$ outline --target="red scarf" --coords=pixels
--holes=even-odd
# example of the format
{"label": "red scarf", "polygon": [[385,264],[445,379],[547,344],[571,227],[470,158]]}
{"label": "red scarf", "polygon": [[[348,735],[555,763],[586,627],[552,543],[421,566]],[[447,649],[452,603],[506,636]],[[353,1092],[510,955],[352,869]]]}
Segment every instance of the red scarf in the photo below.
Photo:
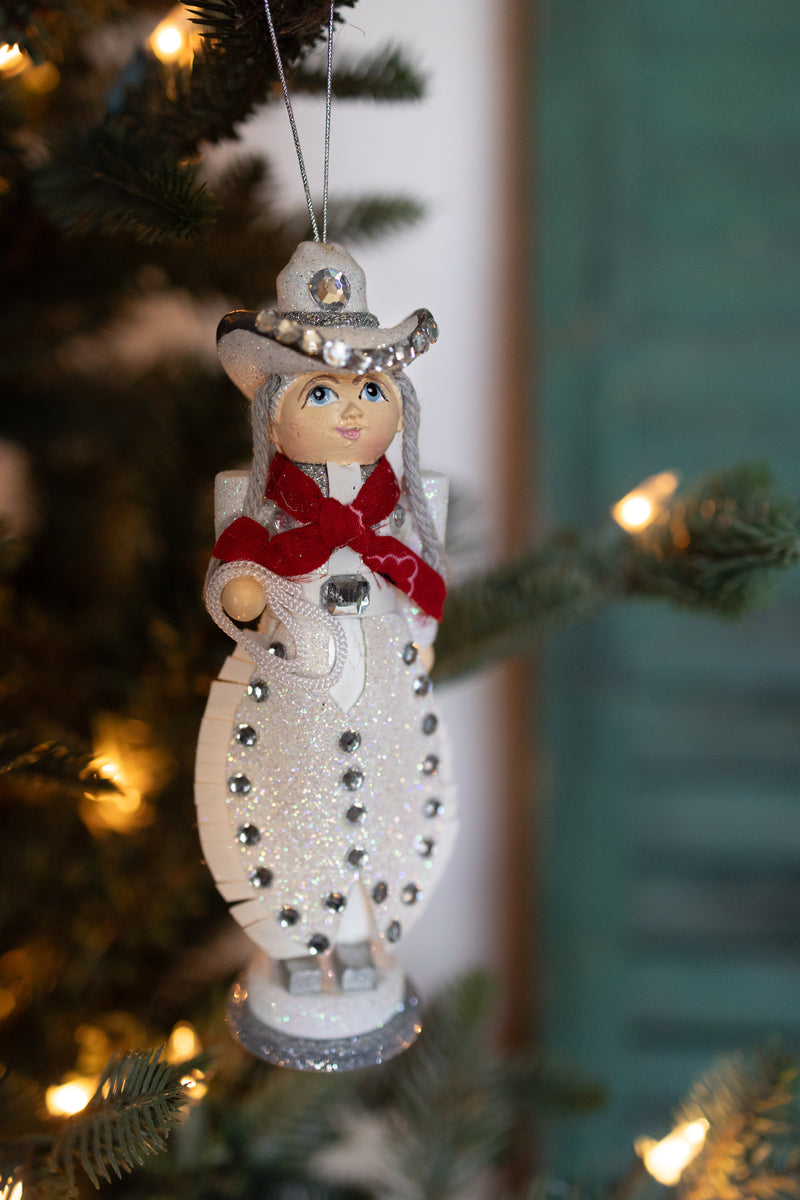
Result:
{"label": "red scarf", "polygon": [[385,456],[381,458],[352,503],[346,504],[323,496],[315,482],[281,453],[276,453],[271,464],[264,495],[302,525],[271,537],[259,523],[248,517],[239,517],[227,527],[214,546],[213,557],[225,562],[244,560],[255,562],[284,577],[302,576],[316,570],[327,562],[334,550],[348,545],[356,550],[368,568],[387,579],[405,593],[429,615],[440,621],[445,595],[445,583],[441,576],[415,553],[393,536],[377,534],[372,527],[384,521],[394,509],[400,496],[400,488],[391,466]]}

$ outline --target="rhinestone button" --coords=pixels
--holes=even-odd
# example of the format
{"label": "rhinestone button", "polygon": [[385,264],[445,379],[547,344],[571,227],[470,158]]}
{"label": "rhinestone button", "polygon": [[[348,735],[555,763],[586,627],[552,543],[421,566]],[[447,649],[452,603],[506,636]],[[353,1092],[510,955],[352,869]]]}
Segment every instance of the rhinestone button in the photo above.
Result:
{"label": "rhinestone button", "polygon": [[255,679],[250,682],[247,690],[249,695],[259,704],[267,699],[269,691],[266,681],[259,679]]}
{"label": "rhinestone button", "polygon": [[423,811],[425,816],[428,818],[434,818],[440,815],[443,807],[441,801],[438,799],[430,799],[425,802]]}
{"label": "rhinestone button", "polygon": [[419,697],[425,697],[430,692],[431,686],[431,682],[430,678],[426,673],[415,678],[413,685],[413,692]]}
{"label": "rhinestone button", "polygon": [[324,953],[329,949],[330,943],[328,938],[321,934],[314,934],[307,940],[307,946],[310,954],[315,955]]}
{"label": "rhinestone button", "polygon": [[333,892],[328,895],[324,902],[324,907],[330,911],[336,913],[342,912],[346,904],[346,899],[344,895],[337,892]]}
{"label": "rhinestone button", "polygon": [[362,848],[352,848],[347,856],[347,860],[350,865],[355,868],[360,867],[366,863],[368,859],[368,853]]}
{"label": "rhinestone button", "polygon": [[431,754],[426,757],[421,768],[423,773],[428,776],[434,776],[438,771],[440,759],[435,755]]}
{"label": "rhinestone button", "polygon": [[237,839],[242,845],[251,846],[259,844],[261,835],[257,827],[251,824],[243,824],[238,827],[237,832]]}
{"label": "rhinestone button", "polygon": [[361,747],[361,736],[359,732],[347,730],[343,732],[339,739],[339,745],[342,751],[346,753],[352,753]]}
{"label": "rhinestone button", "polygon": [[421,893],[421,889],[414,883],[410,883],[403,888],[402,895],[402,900],[405,905],[412,905],[417,901]]}
{"label": "rhinestone button", "polygon": [[252,786],[250,780],[243,774],[240,773],[235,775],[228,780],[228,787],[231,792],[235,794],[240,794],[247,795],[251,790]]}
{"label": "rhinestone button", "polygon": [[424,716],[422,723],[422,732],[426,735],[432,735],[436,730],[438,726],[438,717],[433,713],[429,713]]}
{"label": "rhinestone button", "polygon": [[270,887],[273,881],[273,872],[267,868],[263,867],[259,867],[249,873],[248,879],[252,886],[259,888],[266,888]]}
{"label": "rhinestone button", "polygon": [[366,810],[361,804],[353,804],[348,809],[346,813],[346,818],[349,823],[355,824],[361,821],[365,814]]}
{"label": "rhinestone button", "polygon": [[386,938],[391,943],[395,943],[399,941],[402,933],[402,929],[399,921],[394,920],[388,925],[386,932]]}
{"label": "rhinestone button", "polygon": [[372,893],[372,898],[375,903],[380,904],[385,902],[388,896],[388,891],[389,891],[387,883],[383,881],[379,881],[373,888]]}
{"label": "rhinestone button", "polygon": [[351,791],[359,790],[363,786],[364,774],[359,768],[350,768],[342,775],[342,781],[347,789]]}
{"label": "rhinestone button", "polygon": [[267,651],[279,659],[286,659],[286,650],[283,643],[277,641],[270,644]]}
{"label": "rhinestone button", "polygon": [[435,842],[430,838],[418,838],[415,844],[416,850],[420,857],[425,858],[430,858],[433,854],[435,846]]}
{"label": "rhinestone button", "polygon": [[315,273],[309,282],[309,290],[316,305],[320,308],[326,310],[336,310],[344,307],[350,298],[351,290],[349,282],[344,272],[329,268],[323,268]]}
{"label": "rhinestone button", "polygon": [[299,913],[293,908],[286,906],[279,911],[278,916],[279,923],[286,928],[293,926],[299,921]]}
{"label": "rhinestone button", "polygon": [[418,656],[418,648],[412,641],[403,647],[402,654],[403,662],[411,666],[416,660]]}
{"label": "rhinestone button", "polygon": [[236,739],[240,744],[251,748],[257,741],[257,735],[256,730],[250,725],[244,724],[239,726],[236,737]]}

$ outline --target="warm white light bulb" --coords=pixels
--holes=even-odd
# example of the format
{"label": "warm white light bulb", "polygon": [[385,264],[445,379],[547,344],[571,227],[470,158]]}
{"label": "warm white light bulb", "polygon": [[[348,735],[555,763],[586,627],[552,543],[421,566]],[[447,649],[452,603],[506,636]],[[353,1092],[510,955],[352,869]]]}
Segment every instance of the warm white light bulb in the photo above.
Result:
{"label": "warm white light bulb", "polygon": [[179,29],[173,25],[166,25],[158,28],[153,37],[153,47],[158,57],[163,61],[169,61],[179,54],[183,46],[184,38]]}
{"label": "warm white light bulb", "polygon": [[666,507],[676,491],[680,481],[680,475],[673,471],[664,471],[647,478],[632,491],[627,494],[612,508],[611,513],[615,521],[625,530],[630,533],[638,532],[648,527]]}
{"label": "warm white light bulb", "polygon": [[26,64],[27,56],[17,44],[2,44],[0,47],[0,73],[9,76],[16,74],[23,69]]}
{"label": "warm white light bulb", "polygon": [[635,1146],[636,1152],[642,1159],[648,1172],[660,1183],[666,1186],[673,1186],[678,1183],[686,1167],[701,1152],[709,1126],[708,1121],[702,1118],[695,1121],[684,1123],[676,1127],[670,1134],[660,1141],[645,1137],[637,1139]]}
{"label": "warm white light bulb", "polygon": [[96,1081],[90,1078],[80,1078],[70,1080],[60,1085],[48,1088],[46,1092],[45,1099],[48,1110],[52,1115],[73,1115],[85,1108],[95,1091]]}

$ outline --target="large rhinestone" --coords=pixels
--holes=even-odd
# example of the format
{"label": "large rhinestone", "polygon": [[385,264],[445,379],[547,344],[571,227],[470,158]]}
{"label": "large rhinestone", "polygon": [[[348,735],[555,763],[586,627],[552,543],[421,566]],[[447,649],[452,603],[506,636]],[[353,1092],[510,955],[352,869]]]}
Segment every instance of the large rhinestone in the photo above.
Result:
{"label": "large rhinestone", "polygon": [[257,732],[250,724],[244,724],[239,726],[236,737],[236,739],[242,746],[251,747],[257,743]]}
{"label": "large rhinestone", "polygon": [[248,777],[240,773],[231,777],[228,781],[228,786],[230,791],[235,794],[240,794],[247,795],[251,790],[252,786]]}
{"label": "large rhinestone", "polygon": [[431,755],[426,756],[421,768],[423,773],[428,776],[436,775],[439,767],[439,758],[435,755]]}
{"label": "large rhinestone", "polygon": [[278,912],[278,920],[283,927],[290,927],[295,925],[299,920],[299,913],[293,908],[286,906]]}
{"label": "large rhinestone", "polygon": [[429,340],[423,331],[418,328],[411,336],[411,346],[416,354],[423,354],[429,347]]}
{"label": "large rhinestone", "polygon": [[399,941],[402,933],[402,928],[399,921],[394,920],[388,925],[386,932],[386,938],[391,943],[395,943]]}
{"label": "large rhinestone", "polygon": [[260,840],[261,834],[257,827],[251,824],[243,824],[238,827],[237,832],[237,839],[242,845],[251,846],[258,844]]}
{"label": "large rhinestone", "polygon": [[427,818],[435,818],[441,814],[443,807],[442,803],[439,799],[433,798],[426,801],[423,808],[424,814]]}
{"label": "large rhinestone", "polygon": [[348,822],[354,824],[359,823],[364,817],[366,810],[361,804],[353,804],[348,809],[345,815]]}
{"label": "large rhinestone", "polygon": [[345,342],[340,339],[334,339],[324,343],[322,351],[322,356],[325,362],[330,366],[337,368],[341,368],[346,366],[350,357],[351,351]]}
{"label": "large rhinestone", "polygon": [[347,730],[342,733],[339,739],[339,747],[346,753],[352,753],[360,747],[361,743],[361,735],[356,731]]}
{"label": "large rhinestone", "polygon": [[418,647],[413,642],[409,642],[404,647],[402,651],[402,659],[406,665],[412,665],[416,660],[418,656]]}
{"label": "large rhinestone", "polygon": [[247,690],[249,695],[257,702],[262,702],[266,700],[269,693],[269,689],[267,683],[261,679],[255,679],[250,682]]}
{"label": "large rhinestone", "polygon": [[409,883],[402,889],[402,900],[404,904],[409,905],[416,903],[421,893],[421,889],[414,883]]}
{"label": "large rhinestone", "polygon": [[327,897],[324,902],[324,907],[330,911],[336,913],[342,912],[346,904],[346,898],[342,893],[332,892]]}
{"label": "large rhinestone", "polygon": [[323,268],[315,273],[309,282],[309,290],[316,306],[324,310],[334,310],[343,308],[348,302],[351,292],[350,284],[344,272],[330,268]]}
{"label": "large rhinestone", "polygon": [[359,790],[363,786],[364,774],[359,768],[351,768],[344,772],[342,777],[342,781],[347,789],[351,791]]}
{"label": "large rhinestone", "polygon": [[379,881],[374,885],[372,892],[372,899],[377,905],[385,902],[388,896],[388,891],[389,891],[387,883],[383,881]]}
{"label": "large rhinestone", "polygon": [[276,641],[277,642],[272,642],[268,648],[268,652],[278,659],[286,659],[286,650],[283,643]]}
{"label": "large rhinestone", "polygon": [[251,885],[257,888],[266,888],[270,887],[273,881],[273,872],[267,868],[263,867],[259,867],[249,873],[248,879]]}
{"label": "large rhinestone", "polygon": [[433,854],[435,846],[435,842],[430,838],[418,838],[415,844],[415,848],[420,857],[425,858],[430,858]]}
{"label": "large rhinestone", "polygon": [[347,856],[347,861],[349,865],[356,868],[365,864],[368,859],[368,853],[362,848],[352,848]]}
{"label": "large rhinestone", "polygon": [[432,735],[436,730],[438,726],[438,717],[433,713],[429,713],[424,716],[422,723],[422,730],[425,735]]}

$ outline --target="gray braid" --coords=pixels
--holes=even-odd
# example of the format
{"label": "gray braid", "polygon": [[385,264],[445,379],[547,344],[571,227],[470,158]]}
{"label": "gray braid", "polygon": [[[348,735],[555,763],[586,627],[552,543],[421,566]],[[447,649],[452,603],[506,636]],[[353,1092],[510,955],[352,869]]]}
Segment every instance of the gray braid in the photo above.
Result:
{"label": "gray braid", "polygon": [[244,503],[244,514],[256,520],[260,520],[264,503],[264,493],[270,464],[274,449],[270,444],[269,431],[270,423],[274,418],[280,398],[291,381],[291,377],[282,377],[276,373],[267,377],[256,389],[251,412],[253,459],[247,492]]}
{"label": "gray braid", "polygon": [[411,505],[413,517],[422,542],[422,558],[439,573],[444,576],[446,569],[445,552],[436,532],[428,507],[424,492],[419,463],[419,440],[420,406],[413,384],[404,373],[400,372],[392,377],[400,390],[403,406],[403,422],[402,452],[404,472],[404,483]]}

